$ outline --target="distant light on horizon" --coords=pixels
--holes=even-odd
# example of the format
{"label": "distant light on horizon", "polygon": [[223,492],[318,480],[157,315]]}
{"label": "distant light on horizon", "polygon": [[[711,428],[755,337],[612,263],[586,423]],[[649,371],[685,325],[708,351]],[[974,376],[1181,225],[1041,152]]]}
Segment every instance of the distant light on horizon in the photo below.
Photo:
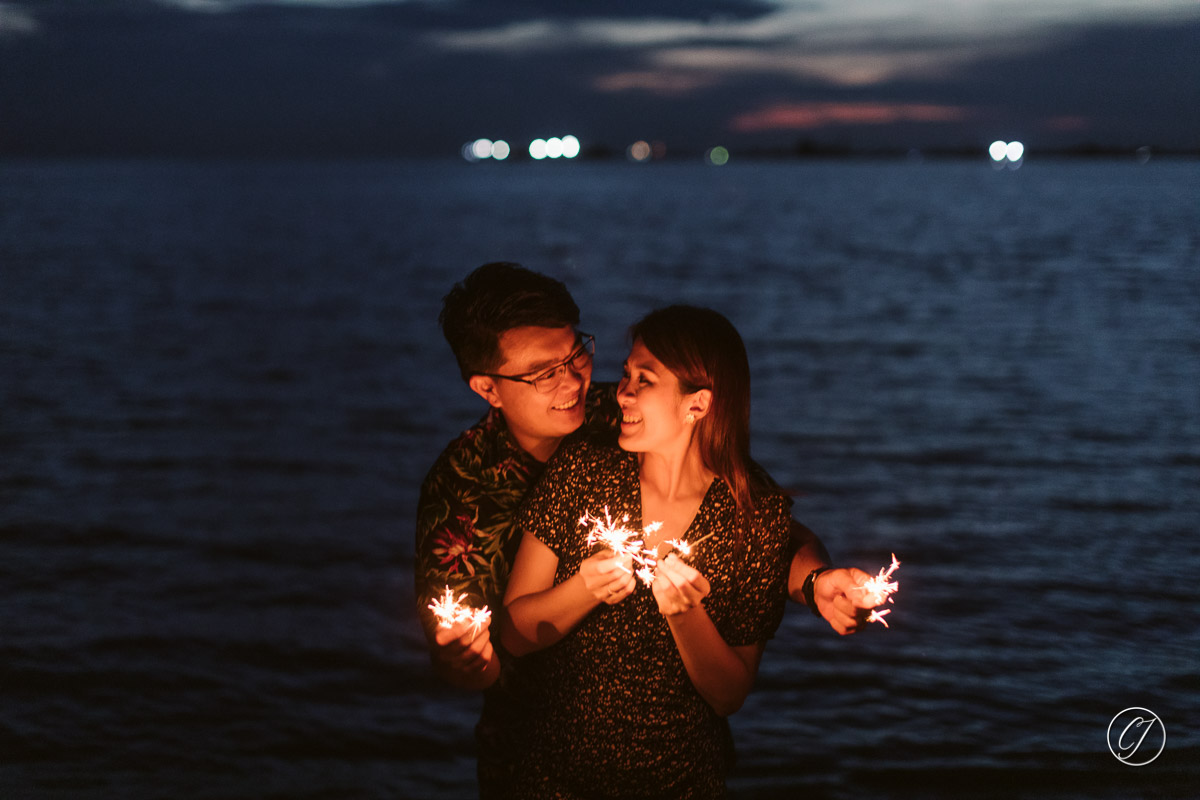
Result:
{"label": "distant light on horizon", "polygon": [[473,153],[477,159],[481,160],[491,157],[493,144],[491,140],[484,138],[480,138],[475,141],[472,146]]}
{"label": "distant light on horizon", "polygon": [[1017,169],[1022,163],[1025,149],[1023,143],[1016,141],[1008,142],[1001,140],[996,140],[989,146],[988,153],[997,168],[1006,168]]}
{"label": "distant light on horizon", "polygon": [[579,155],[581,148],[578,138],[572,135],[567,135],[563,137],[552,137],[548,139],[534,139],[529,146],[529,155],[535,160],[568,158],[572,159]]}
{"label": "distant light on horizon", "polygon": [[1022,160],[1024,152],[1024,144],[1018,141],[1007,142],[1002,140],[997,140],[990,145],[988,150],[989,154],[993,161],[1000,162],[1005,161],[1016,162]]}
{"label": "distant light on horizon", "polygon": [[643,140],[639,140],[630,145],[627,149],[627,155],[630,160],[640,163],[648,161],[652,154],[652,149],[650,144]]}
{"label": "distant light on horizon", "polygon": [[510,154],[511,149],[507,142],[498,139],[494,141],[486,138],[480,138],[462,145],[461,153],[464,159],[471,163],[474,163],[491,158],[500,161],[507,159]]}
{"label": "distant light on horizon", "polygon": [[722,166],[728,163],[729,159],[729,151],[724,146],[716,146],[707,151],[706,156],[706,160],[711,164],[717,166]]}

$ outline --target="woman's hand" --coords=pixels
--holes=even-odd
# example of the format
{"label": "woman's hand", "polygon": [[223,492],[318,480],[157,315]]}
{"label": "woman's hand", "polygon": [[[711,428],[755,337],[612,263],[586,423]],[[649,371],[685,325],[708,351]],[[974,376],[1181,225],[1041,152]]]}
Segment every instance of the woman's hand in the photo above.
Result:
{"label": "woman's hand", "polygon": [[636,586],[636,579],[632,573],[611,550],[602,550],[583,561],[578,572],[587,590],[598,601],[611,605],[617,604],[633,593]]}
{"label": "woman's hand", "polygon": [[653,593],[661,613],[668,617],[684,613],[700,606],[702,601],[711,591],[710,584],[704,576],[672,553],[658,563],[652,588]]}
{"label": "woman's hand", "polygon": [[870,600],[859,588],[872,576],[857,568],[830,569],[817,575],[813,584],[814,601],[820,614],[838,634],[847,635],[861,631],[866,627],[868,618],[874,607],[865,605]]}

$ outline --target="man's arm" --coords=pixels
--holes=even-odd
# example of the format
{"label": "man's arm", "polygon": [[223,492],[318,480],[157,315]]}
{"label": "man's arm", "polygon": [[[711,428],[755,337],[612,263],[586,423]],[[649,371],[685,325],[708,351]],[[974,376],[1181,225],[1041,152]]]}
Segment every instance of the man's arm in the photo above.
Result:
{"label": "man's arm", "polygon": [[[469,623],[461,622],[449,628],[441,628],[427,605],[450,588],[456,598],[465,594],[469,602],[481,605],[485,596],[484,582],[492,579],[488,563],[480,558],[474,558],[475,536],[473,516],[463,512],[454,487],[439,480],[436,466],[422,486],[418,509],[414,583],[417,590],[417,613],[426,637],[431,663],[437,675],[452,686],[470,690],[482,690],[492,685],[500,676],[500,659],[492,644],[490,623],[474,631]],[[470,570],[461,568],[466,560],[470,562]]]}
{"label": "man's arm", "polygon": [[854,590],[871,576],[859,569],[834,569],[828,551],[813,531],[793,518],[791,522],[791,542],[794,553],[791,561],[788,580],[788,592],[791,599],[802,605],[809,606],[804,588],[809,576],[816,570],[821,570],[813,578],[810,591],[816,608],[814,612],[826,620],[835,631],[842,635],[858,632],[864,628],[871,609],[857,605],[864,600],[863,593]]}
{"label": "man's arm", "polygon": [[484,625],[476,633],[469,622],[460,622],[449,628],[436,628],[432,633],[425,627],[431,662],[437,674],[450,685],[469,690],[483,690],[492,685],[500,675],[500,662],[491,643],[489,625]]}

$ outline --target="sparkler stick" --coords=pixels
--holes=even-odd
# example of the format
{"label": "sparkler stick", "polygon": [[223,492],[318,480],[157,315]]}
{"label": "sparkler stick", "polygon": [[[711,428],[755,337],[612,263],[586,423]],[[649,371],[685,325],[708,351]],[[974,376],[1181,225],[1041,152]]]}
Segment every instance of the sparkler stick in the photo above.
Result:
{"label": "sparkler stick", "polygon": [[[877,576],[869,579],[857,587],[860,590],[864,591],[872,605],[877,606],[893,602],[892,595],[900,589],[898,582],[890,581],[891,576],[901,564],[893,552],[891,565],[880,570]],[[876,608],[867,618],[867,623],[878,622],[886,627],[890,627],[883,617],[891,612],[891,608],[880,610]]]}
{"label": "sparkler stick", "polygon": [[667,540],[665,543],[669,545],[684,558],[691,555],[692,549],[707,539],[715,535],[716,531],[714,530],[693,542],[689,542],[682,540],[675,540],[677,539]]}
{"label": "sparkler stick", "polygon": [[490,609],[486,606],[477,610],[471,608],[462,602],[466,597],[465,592],[456,599],[450,587],[446,586],[444,594],[439,598],[435,599],[427,606],[437,619],[439,628],[448,629],[461,622],[470,622],[473,637],[477,635],[482,626],[490,619],[491,615]]}

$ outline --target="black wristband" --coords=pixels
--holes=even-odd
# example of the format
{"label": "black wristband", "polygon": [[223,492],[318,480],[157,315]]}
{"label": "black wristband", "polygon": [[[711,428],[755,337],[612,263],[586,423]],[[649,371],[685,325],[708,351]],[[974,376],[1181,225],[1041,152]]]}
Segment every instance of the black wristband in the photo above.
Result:
{"label": "black wristband", "polygon": [[814,597],[814,586],[816,577],[823,572],[833,569],[833,567],[827,566],[822,566],[812,570],[805,579],[802,585],[801,592],[803,598],[811,613],[815,616],[821,616],[816,604]]}

